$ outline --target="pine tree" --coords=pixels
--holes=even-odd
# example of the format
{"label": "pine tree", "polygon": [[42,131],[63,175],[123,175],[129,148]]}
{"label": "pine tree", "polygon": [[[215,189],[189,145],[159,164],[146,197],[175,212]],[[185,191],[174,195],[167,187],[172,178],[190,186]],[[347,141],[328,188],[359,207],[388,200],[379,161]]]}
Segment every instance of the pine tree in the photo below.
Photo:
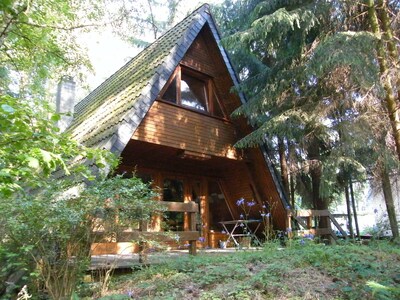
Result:
{"label": "pine tree", "polygon": [[[225,39],[225,44],[235,56],[240,56],[238,72],[242,80],[241,89],[248,95],[249,101],[234,113],[238,115],[245,114],[256,129],[249,135],[237,143],[238,147],[247,147],[265,143],[282,146],[281,140],[286,139],[293,148],[291,157],[297,157],[297,162],[289,169],[297,171],[296,192],[303,195],[302,201],[317,209],[326,209],[335,195],[343,193],[343,183],[349,182],[349,178],[361,177],[379,165],[380,155],[371,155],[371,148],[389,158],[393,153],[387,138],[382,138],[383,130],[377,130],[378,124],[385,129],[390,122],[386,117],[393,108],[386,109],[379,100],[388,95],[388,80],[381,82],[382,74],[387,74],[390,69],[396,71],[395,55],[391,54],[393,64],[383,71],[376,63],[379,57],[379,45],[391,47],[387,22],[381,21],[382,26],[386,23],[385,43],[369,30],[370,19],[364,4],[352,1],[278,1],[258,1],[250,16],[250,20],[242,22],[244,28]],[[381,1],[381,18],[388,12],[386,1]],[[280,148],[278,153],[287,153]]]}

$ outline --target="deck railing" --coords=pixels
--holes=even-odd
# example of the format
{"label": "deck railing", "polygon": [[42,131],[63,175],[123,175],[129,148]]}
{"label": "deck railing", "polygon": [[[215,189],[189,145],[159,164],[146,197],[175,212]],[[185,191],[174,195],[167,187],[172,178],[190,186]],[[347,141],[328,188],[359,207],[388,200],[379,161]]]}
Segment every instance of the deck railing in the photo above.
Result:
{"label": "deck railing", "polygon": [[[191,201],[186,203],[178,202],[174,202],[160,201],[161,206],[165,206],[165,211],[187,213],[189,222],[189,225],[187,229],[183,231],[161,232],[150,231],[148,222],[142,220],[139,224],[139,230],[128,229],[117,233],[116,242],[128,242],[137,241],[139,244],[139,249],[140,259],[143,260],[145,241],[148,240],[160,242],[169,242],[178,240],[181,241],[188,241],[189,245],[189,254],[196,255],[197,247],[196,243],[200,236],[200,234],[196,229],[196,216],[199,212],[199,208],[197,203]],[[105,237],[105,233],[101,231],[94,232],[98,239]]]}

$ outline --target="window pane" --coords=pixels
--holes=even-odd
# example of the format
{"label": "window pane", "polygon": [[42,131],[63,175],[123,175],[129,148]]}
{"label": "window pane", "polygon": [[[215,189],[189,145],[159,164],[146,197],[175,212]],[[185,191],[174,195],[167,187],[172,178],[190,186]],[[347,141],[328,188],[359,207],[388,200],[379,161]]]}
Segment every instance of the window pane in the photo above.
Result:
{"label": "window pane", "polygon": [[[184,201],[183,182],[182,180],[172,179],[164,179],[163,196],[163,201],[182,202]],[[165,221],[167,226],[166,230],[178,231],[182,231],[184,223],[184,214],[180,212],[165,212],[166,219]]]}
{"label": "window pane", "polygon": [[218,99],[216,94],[214,90],[212,99],[213,103],[213,115],[217,116],[218,117],[225,117],[220,106],[218,102]]}
{"label": "window pane", "polygon": [[209,209],[210,221],[210,229],[215,230],[221,230],[222,228],[219,222],[224,221],[232,220],[232,218],[223,193],[220,188],[218,182],[214,181],[210,181],[208,187],[209,193],[208,198],[210,210]]}
{"label": "window pane", "polygon": [[207,102],[206,93],[205,82],[204,82],[193,77],[189,76],[185,74],[182,74],[181,87],[181,101],[183,105],[202,111],[207,111]]}
{"label": "window pane", "polygon": [[183,187],[183,182],[182,180],[172,179],[165,179],[164,181],[163,196],[163,201],[183,202],[184,200]]}
{"label": "window pane", "polygon": [[162,99],[172,103],[177,103],[176,88],[176,77],[170,84],[168,88],[165,92],[162,97]]}

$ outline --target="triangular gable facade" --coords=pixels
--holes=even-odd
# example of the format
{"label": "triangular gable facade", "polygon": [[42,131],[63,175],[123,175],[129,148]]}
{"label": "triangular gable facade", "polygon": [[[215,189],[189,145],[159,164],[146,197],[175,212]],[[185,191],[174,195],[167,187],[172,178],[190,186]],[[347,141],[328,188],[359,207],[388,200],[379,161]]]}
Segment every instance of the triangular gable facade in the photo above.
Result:
{"label": "triangular gable facade", "polygon": [[[251,208],[248,218],[259,219],[264,204],[271,210],[275,228],[284,229],[287,225],[286,203],[278,181],[266,156],[259,148],[240,150],[234,149],[233,144],[251,130],[244,120],[230,120],[230,114],[245,101],[243,97],[231,93],[231,87],[238,83],[230,62],[223,48],[219,45],[220,37],[207,5],[203,5],[134,58],[75,106],[75,118],[69,129],[74,139],[88,146],[108,149],[122,157],[119,172],[134,171],[145,180],[151,180],[161,189],[163,201],[199,202],[201,213],[199,229],[209,245],[215,240],[222,229],[220,222],[240,218],[241,210],[236,204],[238,199],[255,200],[258,204]],[[171,225],[172,229],[187,226],[184,216],[175,215],[170,217],[176,223]]]}

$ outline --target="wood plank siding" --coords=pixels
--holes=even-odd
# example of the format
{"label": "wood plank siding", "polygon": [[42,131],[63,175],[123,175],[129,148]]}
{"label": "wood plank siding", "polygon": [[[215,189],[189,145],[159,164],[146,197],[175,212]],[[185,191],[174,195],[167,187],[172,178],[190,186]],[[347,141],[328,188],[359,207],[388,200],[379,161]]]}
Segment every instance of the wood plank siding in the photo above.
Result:
{"label": "wood plank siding", "polygon": [[189,151],[196,153],[216,156],[237,159],[238,155],[232,146],[237,140],[235,129],[231,123],[174,105],[160,101],[155,101],[150,110],[134,134],[132,139]]}
{"label": "wood plank siding", "polygon": [[218,95],[224,104],[224,106],[229,116],[241,103],[239,97],[235,94],[231,92],[231,88],[234,84],[230,76],[222,57],[217,44],[212,36],[212,34],[207,25],[201,31],[199,35],[188,50],[180,64],[187,66],[212,77]]}

